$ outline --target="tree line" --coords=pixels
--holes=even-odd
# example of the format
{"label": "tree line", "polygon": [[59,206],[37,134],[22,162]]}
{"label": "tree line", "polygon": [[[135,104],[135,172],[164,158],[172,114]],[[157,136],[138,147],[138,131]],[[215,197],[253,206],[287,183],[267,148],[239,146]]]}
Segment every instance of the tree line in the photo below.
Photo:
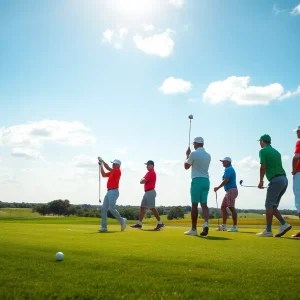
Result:
{"label": "tree line", "polygon": [[[101,218],[101,205],[95,205],[83,204],[77,205],[71,204],[69,200],[58,199],[45,204],[43,203],[38,204],[32,203],[9,203],[0,201],[0,208],[31,208],[32,212],[36,212],[44,216],[47,215],[68,216],[89,217]],[[191,206],[187,205],[188,206],[161,206],[157,208],[160,215],[166,215],[168,220],[183,219],[187,213],[191,212]],[[139,206],[116,206],[120,213],[120,214],[129,220],[138,220],[139,214]],[[264,214],[266,210],[262,209],[236,209],[238,214],[245,213],[251,213]],[[221,210],[213,207],[209,209],[210,212],[209,219],[221,218]],[[298,215],[296,210],[289,210],[283,209],[281,211],[283,215]],[[145,216],[147,218],[153,217],[151,211],[148,211]],[[199,218],[202,218],[202,212],[200,207],[199,210]],[[114,218],[112,214],[108,210],[108,217]]]}

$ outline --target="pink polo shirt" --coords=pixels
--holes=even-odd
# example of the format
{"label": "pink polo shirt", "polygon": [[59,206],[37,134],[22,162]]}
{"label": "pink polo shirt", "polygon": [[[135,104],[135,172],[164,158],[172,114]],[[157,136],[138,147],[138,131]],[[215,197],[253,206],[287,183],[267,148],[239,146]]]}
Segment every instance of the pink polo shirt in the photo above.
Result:
{"label": "pink polo shirt", "polygon": [[153,168],[152,170],[148,171],[148,172],[144,177],[147,181],[144,185],[144,190],[146,191],[155,189],[156,181],[156,174]]}

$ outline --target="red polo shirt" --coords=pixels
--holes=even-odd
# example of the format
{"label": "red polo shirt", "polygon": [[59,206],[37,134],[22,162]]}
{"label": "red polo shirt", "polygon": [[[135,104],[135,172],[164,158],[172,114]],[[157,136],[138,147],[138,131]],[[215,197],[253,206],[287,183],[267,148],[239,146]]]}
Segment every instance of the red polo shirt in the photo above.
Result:
{"label": "red polo shirt", "polygon": [[155,189],[156,181],[156,174],[153,168],[152,170],[148,171],[148,172],[144,177],[147,181],[144,185],[144,190],[146,191]]}
{"label": "red polo shirt", "polygon": [[[295,152],[295,154],[300,154],[300,141],[299,139],[296,143]],[[299,158],[296,168],[297,171],[300,171],[300,160]]]}
{"label": "red polo shirt", "polygon": [[115,168],[110,172],[109,172],[105,174],[109,176],[107,183],[107,189],[118,189],[119,187],[119,183],[121,175],[121,171],[120,168]]}

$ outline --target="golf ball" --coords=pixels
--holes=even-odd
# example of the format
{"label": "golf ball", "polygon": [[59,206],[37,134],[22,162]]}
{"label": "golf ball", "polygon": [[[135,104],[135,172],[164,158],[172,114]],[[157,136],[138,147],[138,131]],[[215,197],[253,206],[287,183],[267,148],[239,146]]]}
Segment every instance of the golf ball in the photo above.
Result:
{"label": "golf ball", "polygon": [[64,254],[62,252],[58,252],[57,254],[56,252],[56,260],[58,261],[62,261],[64,258]]}

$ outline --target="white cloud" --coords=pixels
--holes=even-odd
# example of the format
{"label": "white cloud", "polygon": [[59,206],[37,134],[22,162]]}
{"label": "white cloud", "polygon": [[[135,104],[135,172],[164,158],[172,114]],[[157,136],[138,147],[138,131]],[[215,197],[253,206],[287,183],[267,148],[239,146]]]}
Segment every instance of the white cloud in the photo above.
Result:
{"label": "white cloud", "polygon": [[196,98],[190,98],[189,97],[188,102],[192,102],[192,103],[196,102],[200,102],[200,99]]}
{"label": "white cloud", "polygon": [[178,8],[181,8],[184,4],[185,1],[183,0],[169,0],[169,3],[174,6]]}
{"label": "white cloud", "polygon": [[144,30],[147,31],[153,31],[155,29],[154,25],[150,24],[147,24],[143,26]]}
{"label": "white cloud", "polygon": [[282,100],[292,97],[299,95],[300,95],[300,86],[298,86],[296,90],[294,92],[288,91],[279,98],[281,100]]}
{"label": "white cloud", "polygon": [[173,35],[174,31],[170,29],[167,29],[167,30],[161,33],[150,36],[145,37],[140,35],[135,35],[133,38],[135,44],[137,48],[144,52],[148,54],[155,55],[162,57],[166,57],[170,56],[173,52],[174,44],[175,44],[172,38],[172,33]]}
{"label": "white cloud", "polygon": [[138,169],[136,163],[131,161],[126,161],[128,162],[122,162],[121,169],[121,170],[131,172],[136,172]]}
{"label": "white cloud", "polygon": [[128,29],[123,27],[124,28],[119,28],[119,29],[115,31],[111,29],[106,29],[103,33],[103,42],[105,42],[111,44],[114,48],[119,49],[121,49],[123,45],[124,40],[128,34]]}
{"label": "white cloud", "polygon": [[114,33],[112,30],[108,29],[107,28],[103,34],[104,41],[105,40],[109,42],[111,42],[113,37]]}
{"label": "white cloud", "polygon": [[29,147],[37,147],[46,142],[54,142],[62,144],[75,145],[85,145],[94,143],[96,141],[95,137],[88,133],[91,130],[79,122],[69,122],[53,120],[44,120],[39,122],[35,122],[7,127],[0,128],[0,146]]}
{"label": "white cloud", "polygon": [[114,150],[114,152],[122,154],[126,154],[128,151],[128,147],[127,146],[124,146],[116,148],[112,149]]}
{"label": "white cloud", "polygon": [[283,155],[282,157],[282,161],[288,161],[290,157],[287,155]]}
{"label": "white cloud", "polygon": [[256,169],[260,167],[259,161],[258,161],[254,159],[250,156],[249,156],[240,160],[234,161],[233,160],[233,165],[235,165],[243,169]]}
{"label": "white cloud", "polygon": [[158,175],[163,176],[173,176],[176,168],[182,165],[182,161],[178,160],[174,160],[162,159],[157,163],[156,167],[156,171]]}
{"label": "white cloud", "polygon": [[182,164],[182,161],[178,160],[171,160],[163,159],[159,161],[159,166],[161,166],[167,168],[173,168],[178,166]]}
{"label": "white cloud", "polygon": [[84,155],[80,155],[73,158],[73,163],[72,163],[74,167],[79,168],[87,169],[92,170],[98,170],[98,161],[97,157],[93,157]]}
{"label": "white cloud", "polygon": [[185,24],[184,27],[183,27],[185,31],[189,31],[189,30],[192,26],[192,24]]}
{"label": "white cloud", "polygon": [[277,15],[280,13],[284,12],[286,10],[282,10],[278,8],[277,4],[274,4],[273,8],[273,12]]}
{"label": "white cloud", "polygon": [[168,77],[170,78],[165,79],[163,83],[159,89],[161,91],[165,94],[175,94],[184,93],[188,92],[191,88],[191,83],[182,79],[177,79],[173,77]]}
{"label": "white cloud", "polygon": [[290,13],[290,14],[295,16],[300,15],[300,4],[296,6]]}
{"label": "white cloud", "polygon": [[203,102],[209,102],[215,104],[223,102],[228,101],[234,102],[239,105],[266,105],[273,101],[277,101],[285,99],[294,96],[298,95],[300,92],[299,86],[296,92],[286,92],[284,95],[284,89],[280,83],[274,83],[267,86],[249,86],[250,78],[249,76],[243,77],[232,76],[222,81],[212,82],[207,88],[203,95]]}
{"label": "white cloud", "polygon": [[32,149],[26,148],[13,148],[11,154],[14,157],[18,158],[22,158],[30,160],[33,160],[42,159],[42,155],[37,151]]}

